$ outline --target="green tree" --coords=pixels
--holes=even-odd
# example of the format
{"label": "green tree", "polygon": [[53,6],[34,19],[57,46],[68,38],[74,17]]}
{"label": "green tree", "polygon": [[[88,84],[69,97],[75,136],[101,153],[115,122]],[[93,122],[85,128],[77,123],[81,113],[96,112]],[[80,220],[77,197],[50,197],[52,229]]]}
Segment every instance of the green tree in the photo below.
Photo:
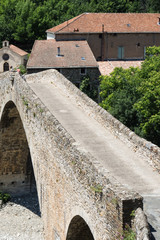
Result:
{"label": "green tree", "polygon": [[160,47],[148,47],[146,54],[146,59],[142,65],[141,69],[136,68],[132,68],[125,70],[121,68],[117,68],[112,72],[110,76],[102,76],[100,85],[102,101],[101,106],[110,112],[114,116],[139,135],[160,146],[160,80]]}
{"label": "green tree", "polygon": [[46,29],[47,29],[56,25],[57,21],[56,21],[58,17],[55,9],[55,5],[58,3],[54,1],[46,1],[38,6],[32,1],[30,0],[22,0],[17,3],[16,8],[15,29],[13,34],[14,38],[16,41],[24,44],[29,43],[27,44],[32,45],[35,39],[46,39]]}
{"label": "green tree", "polygon": [[16,16],[15,11],[16,6],[17,2],[16,0],[4,0],[6,1],[0,0],[0,42],[2,42],[4,40],[14,41],[14,38],[12,34],[13,34],[15,26],[15,22],[14,21]]}
{"label": "green tree", "polygon": [[98,100],[98,88],[97,84],[95,84],[91,81],[89,76],[84,76],[86,77],[83,77],[81,82],[80,85],[80,90],[90,97],[92,99],[97,102]]}
{"label": "green tree", "polygon": [[101,76],[100,79],[100,87],[101,91],[100,94],[102,99],[102,103],[100,105],[123,123],[133,130],[138,126],[138,122],[137,111],[133,106],[136,101],[137,101],[138,97],[137,87],[139,83],[137,76],[139,72],[139,68],[122,69],[124,68],[115,68],[115,69],[111,74],[111,76]]}
{"label": "green tree", "polygon": [[154,143],[160,145],[160,91],[160,47],[149,47],[147,50],[147,57],[142,66],[140,74],[141,81],[138,90],[140,97],[136,104],[135,103],[134,107],[138,112],[140,124],[141,135],[143,136]]}
{"label": "green tree", "polygon": [[21,0],[23,1],[19,1],[16,6],[16,10],[15,27],[15,31],[13,34],[14,37],[16,41],[23,42],[29,41],[33,40],[34,36],[34,32],[32,30],[32,24],[33,16],[36,6],[32,1],[28,0]]}

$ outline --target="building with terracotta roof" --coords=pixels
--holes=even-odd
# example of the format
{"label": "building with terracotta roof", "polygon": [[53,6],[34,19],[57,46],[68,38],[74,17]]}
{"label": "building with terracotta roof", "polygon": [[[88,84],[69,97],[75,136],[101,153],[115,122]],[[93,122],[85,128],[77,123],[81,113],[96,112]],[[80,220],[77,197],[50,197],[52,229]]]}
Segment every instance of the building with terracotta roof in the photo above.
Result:
{"label": "building with terracotta roof", "polygon": [[57,41],[54,39],[49,40],[36,40],[33,46],[31,54],[27,64],[27,72],[32,73],[41,71],[53,68],[56,69],[64,75],[68,79],[74,83],[78,86],[81,81],[83,77],[88,75],[92,81],[92,82],[96,82],[100,74],[99,71],[98,65],[94,56],[87,42],[82,40],[80,41]]}
{"label": "building with terracotta roof", "polygon": [[111,71],[112,73],[115,67],[120,68],[122,67],[123,69],[127,69],[131,67],[138,67],[140,68],[143,61],[141,60],[134,61],[132,60],[133,61],[125,60],[127,61],[122,60],[118,61],[119,60],[115,61],[111,61],[107,60],[109,61],[98,61],[99,69],[99,70],[102,76],[103,75],[110,75]]}
{"label": "building with terracotta roof", "polygon": [[146,47],[151,46],[160,46],[160,13],[84,13],[59,25],[47,30],[47,39],[66,40],[87,40],[88,43],[96,59],[101,61],[106,60],[140,60],[145,58]]}
{"label": "building with terracotta roof", "polygon": [[0,50],[0,72],[8,71],[10,68],[11,67],[16,68],[20,66],[21,65],[26,65],[28,56],[28,53],[17,47],[13,45],[9,45],[9,41],[3,41],[3,46]]}

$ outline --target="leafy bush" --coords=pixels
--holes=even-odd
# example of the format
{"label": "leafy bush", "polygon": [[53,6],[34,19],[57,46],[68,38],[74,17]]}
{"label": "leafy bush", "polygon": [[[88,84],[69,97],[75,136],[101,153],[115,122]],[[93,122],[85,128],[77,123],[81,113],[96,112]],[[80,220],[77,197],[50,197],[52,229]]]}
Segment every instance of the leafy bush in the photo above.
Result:
{"label": "leafy bush", "polygon": [[3,203],[4,203],[8,202],[11,198],[10,194],[0,192],[0,201],[1,199]]}
{"label": "leafy bush", "polygon": [[134,231],[128,226],[130,225],[126,225],[125,230],[124,228],[123,236],[124,236],[123,240],[136,240],[136,235]]}
{"label": "leafy bush", "polygon": [[126,223],[125,228],[122,233],[118,232],[116,239],[119,240],[136,240],[136,234],[128,224],[127,225]]}
{"label": "leafy bush", "polygon": [[26,73],[27,72],[26,69],[24,65],[21,65],[19,66],[20,72],[22,75]]}

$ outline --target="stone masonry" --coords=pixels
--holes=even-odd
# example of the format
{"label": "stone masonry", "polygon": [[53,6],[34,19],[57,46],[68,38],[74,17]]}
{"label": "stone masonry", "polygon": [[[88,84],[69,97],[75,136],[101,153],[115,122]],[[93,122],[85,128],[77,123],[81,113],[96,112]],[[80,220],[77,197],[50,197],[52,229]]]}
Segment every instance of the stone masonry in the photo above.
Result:
{"label": "stone masonry", "polygon": [[[1,118],[0,129],[1,136],[0,139],[1,150],[0,154],[1,168],[0,177],[2,185],[0,190],[11,190],[11,192],[18,192],[21,185],[27,182],[28,172],[31,176],[31,164],[27,163],[29,154],[32,161],[43,222],[44,222],[45,236],[46,240],[65,240],[78,239],[78,233],[75,233],[75,227],[78,223],[79,229],[85,230],[84,239],[105,240],[117,239],[117,234],[121,232],[126,223],[131,224],[131,212],[139,207],[143,209],[142,197],[136,193],[129,191],[119,184],[113,177],[108,174],[108,179],[104,175],[104,169],[100,168],[94,157],[82,150],[78,149],[73,138],[43,104],[30,88],[25,80],[16,73],[12,80],[9,73],[5,73],[0,75],[0,114]],[[86,96],[77,89],[68,81],[61,80],[59,84],[77,97],[81,105],[85,109],[90,109],[94,107],[92,113],[100,121],[104,124],[104,119],[106,115],[100,107],[91,101],[86,102]],[[114,120],[115,125],[121,128],[120,124]],[[42,75],[34,74],[32,77],[37,78]],[[110,115],[109,117],[109,122],[113,122]],[[55,76],[57,82],[60,75]],[[25,192],[27,188],[27,183],[23,190]],[[15,181],[12,176],[16,174]],[[127,133],[130,137],[134,134]],[[155,151],[156,147],[150,149]],[[28,183],[32,184],[30,178]],[[51,70],[54,74],[56,70]],[[100,112],[95,115],[95,111]],[[126,131],[123,127],[122,132]],[[47,72],[42,74],[46,74],[47,79]],[[74,87],[74,93],[72,92]]]}

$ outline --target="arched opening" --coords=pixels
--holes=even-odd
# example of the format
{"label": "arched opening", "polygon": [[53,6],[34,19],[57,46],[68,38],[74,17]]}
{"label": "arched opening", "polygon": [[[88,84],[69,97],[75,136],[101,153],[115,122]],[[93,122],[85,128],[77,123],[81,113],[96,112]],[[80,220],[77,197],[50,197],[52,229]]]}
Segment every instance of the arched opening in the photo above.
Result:
{"label": "arched opening", "polygon": [[9,71],[9,63],[5,62],[3,66],[3,71],[6,72],[4,71]]}
{"label": "arched opening", "polygon": [[69,226],[69,227],[66,240],[94,240],[93,236],[89,227],[82,217],[81,217],[77,215],[77,216],[74,217],[71,222]]}
{"label": "arched opening", "polygon": [[0,191],[5,191],[13,196],[19,195],[23,195],[36,190],[36,187],[30,152],[29,148],[22,122],[17,109],[15,105],[11,100],[6,105],[3,111],[0,124]]}

